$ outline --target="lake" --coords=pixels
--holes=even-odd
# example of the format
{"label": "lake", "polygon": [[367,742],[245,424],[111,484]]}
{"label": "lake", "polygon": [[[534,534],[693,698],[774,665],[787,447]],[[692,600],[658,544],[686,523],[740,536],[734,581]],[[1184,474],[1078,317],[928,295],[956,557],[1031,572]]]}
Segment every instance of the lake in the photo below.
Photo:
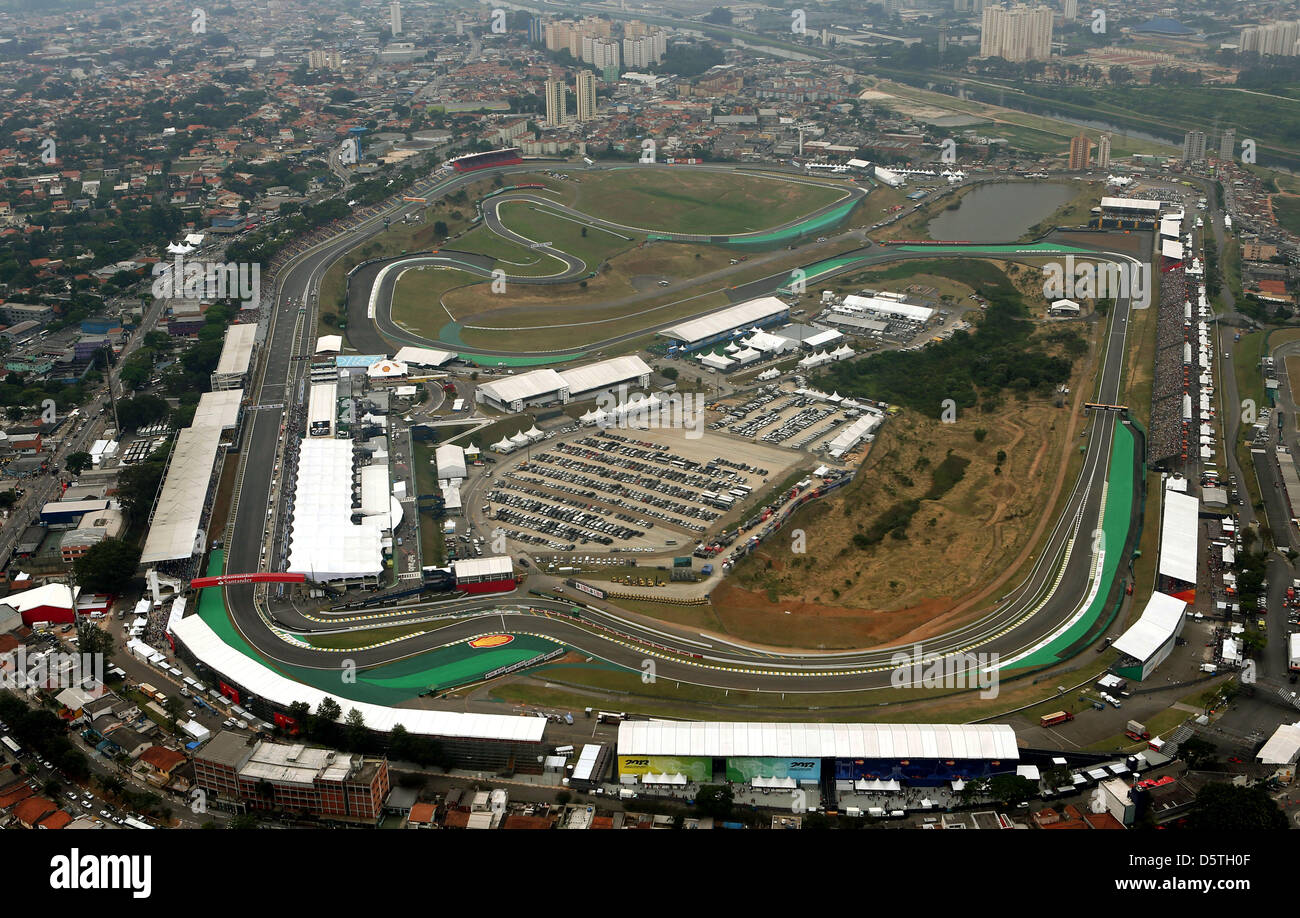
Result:
{"label": "lake", "polygon": [[994,182],[981,185],[963,196],[956,210],[945,210],[931,220],[927,228],[931,238],[938,240],[963,240],[977,242],[1013,242],[1072,198],[1075,190],[1071,185],[1054,182]]}

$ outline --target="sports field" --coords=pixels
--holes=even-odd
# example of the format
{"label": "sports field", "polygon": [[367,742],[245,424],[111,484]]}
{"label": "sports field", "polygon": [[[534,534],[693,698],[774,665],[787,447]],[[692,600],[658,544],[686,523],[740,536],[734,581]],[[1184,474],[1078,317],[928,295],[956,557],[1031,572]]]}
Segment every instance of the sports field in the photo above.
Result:
{"label": "sports field", "polygon": [[845,187],[761,177],[743,174],[686,170],[628,168],[576,175],[567,184],[577,189],[573,206],[586,214],[651,231],[714,235],[755,232],[794,220],[844,197]]}

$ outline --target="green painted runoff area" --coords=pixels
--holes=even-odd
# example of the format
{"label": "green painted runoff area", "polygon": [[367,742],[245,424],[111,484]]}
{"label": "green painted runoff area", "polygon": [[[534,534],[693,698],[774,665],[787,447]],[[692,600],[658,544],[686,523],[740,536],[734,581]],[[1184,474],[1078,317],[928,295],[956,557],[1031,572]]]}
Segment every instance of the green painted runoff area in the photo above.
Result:
{"label": "green painted runoff area", "polygon": [[1107,597],[1124,557],[1124,549],[1132,522],[1132,506],[1134,491],[1135,438],[1128,426],[1114,420],[1115,429],[1102,527],[1107,548],[1101,570],[1101,586],[1091,604],[1077,622],[1055,639],[1015,664],[1015,669],[1055,664],[1060,661],[1065,651],[1077,642],[1094,626],[1106,609]]}
{"label": "green painted runoff area", "polygon": [[[197,613],[225,643],[257,662],[294,680],[314,687],[343,699],[385,705],[396,705],[429,690],[439,690],[475,681],[487,672],[550,652],[562,645],[534,635],[516,634],[510,643],[498,647],[478,649],[470,647],[467,641],[439,648],[391,663],[358,671],[355,683],[341,683],[338,671],[307,668],[278,663],[270,664],[257,653],[238,631],[227,613],[222,588],[212,587],[201,591]],[[224,551],[215,551],[210,555],[207,576],[217,576],[224,572]]]}

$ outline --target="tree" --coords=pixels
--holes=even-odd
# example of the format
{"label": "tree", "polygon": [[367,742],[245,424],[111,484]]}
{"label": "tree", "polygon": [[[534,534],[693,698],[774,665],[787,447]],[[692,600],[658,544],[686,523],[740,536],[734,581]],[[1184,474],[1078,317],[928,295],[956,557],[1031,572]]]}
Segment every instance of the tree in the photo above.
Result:
{"label": "tree", "polygon": [[724,819],[731,814],[734,804],[734,797],[731,788],[726,785],[707,785],[700,788],[696,796],[696,806],[702,814],[718,819]]}
{"label": "tree", "polygon": [[296,726],[291,732],[310,732],[311,717],[309,703],[300,701],[291,704],[288,713],[289,718],[293,720]]}
{"label": "tree", "polygon": [[349,710],[345,720],[347,731],[346,735],[349,748],[355,750],[360,750],[367,737],[367,731],[364,716],[357,708],[353,707]]}
{"label": "tree", "polygon": [[78,475],[93,464],[93,460],[91,455],[84,451],[77,451],[68,456],[65,464],[72,475]]}
{"label": "tree", "polygon": [[1188,820],[1189,827],[1198,830],[1229,831],[1289,828],[1287,817],[1262,787],[1241,787],[1219,782],[1212,782],[1204,786],[1196,796],[1195,809]]}
{"label": "tree", "polygon": [[91,547],[74,565],[76,581],[79,586],[92,592],[119,595],[124,593],[135,576],[141,553],[139,548],[119,539],[106,539]]}
{"label": "tree", "polygon": [[78,648],[79,652],[83,654],[99,655],[107,662],[113,651],[114,644],[111,634],[91,623],[86,619],[80,619],[77,626]]}
{"label": "tree", "polygon": [[312,726],[312,737],[326,743],[334,742],[338,733],[338,721],[342,713],[340,705],[333,698],[325,697],[318,705]]}

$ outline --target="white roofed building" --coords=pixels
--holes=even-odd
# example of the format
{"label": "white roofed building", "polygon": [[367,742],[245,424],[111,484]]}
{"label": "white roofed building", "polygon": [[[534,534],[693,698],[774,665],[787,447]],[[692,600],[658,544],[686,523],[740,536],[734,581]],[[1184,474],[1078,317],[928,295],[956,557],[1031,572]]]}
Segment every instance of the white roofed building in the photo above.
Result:
{"label": "white roofed building", "polygon": [[1168,657],[1183,626],[1187,603],[1167,594],[1157,592],[1152,594],[1140,618],[1111,645],[1122,655],[1113,668],[1122,677],[1137,681],[1146,679],[1156,667]]}
{"label": "white roofed building", "polygon": [[383,572],[383,531],[389,528],[389,518],[385,516],[365,517],[359,525],[352,522],[353,447],[351,441],[330,439],[305,439],[300,442],[298,472],[296,476],[287,571],[300,573],[317,582],[341,581],[360,582],[378,578]]}
{"label": "white roofed building", "polygon": [[250,366],[256,338],[257,324],[233,324],[228,327],[217,366],[211,375],[211,386],[213,390],[234,389],[243,387],[245,377]]}
{"label": "white roofed building", "polygon": [[684,322],[663,330],[659,334],[671,340],[676,347],[689,352],[729,339],[736,333],[767,326],[789,318],[789,306],[778,298],[769,296],[747,301],[718,311],[702,317]]}

